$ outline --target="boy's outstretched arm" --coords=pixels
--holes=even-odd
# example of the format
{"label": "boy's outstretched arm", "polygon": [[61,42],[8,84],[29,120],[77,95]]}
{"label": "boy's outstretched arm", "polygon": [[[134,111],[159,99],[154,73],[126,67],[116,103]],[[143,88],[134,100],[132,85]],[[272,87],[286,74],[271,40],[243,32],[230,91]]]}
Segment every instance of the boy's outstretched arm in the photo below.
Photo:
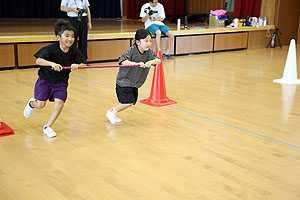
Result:
{"label": "boy's outstretched arm", "polygon": [[46,60],[42,58],[37,58],[36,63],[37,65],[44,66],[50,66],[56,71],[60,71],[62,70],[62,66],[59,64]]}
{"label": "boy's outstretched arm", "polygon": [[123,65],[141,65],[139,66],[145,68],[145,64],[143,62],[139,62],[139,63],[127,60],[125,60],[120,64]]}
{"label": "boy's outstretched arm", "polygon": [[77,70],[79,66],[84,66],[88,65],[84,63],[77,64],[75,63],[71,65],[71,71],[73,71]]}
{"label": "boy's outstretched arm", "polygon": [[159,59],[155,59],[151,60],[145,63],[146,67],[151,67],[152,65],[156,65],[161,63],[161,60]]}

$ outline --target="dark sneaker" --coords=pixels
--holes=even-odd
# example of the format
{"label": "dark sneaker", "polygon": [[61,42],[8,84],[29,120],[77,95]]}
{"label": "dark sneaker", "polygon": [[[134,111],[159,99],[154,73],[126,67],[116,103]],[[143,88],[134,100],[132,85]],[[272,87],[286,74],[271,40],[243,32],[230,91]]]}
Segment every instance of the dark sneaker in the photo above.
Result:
{"label": "dark sneaker", "polygon": [[170,60],[171,60],[175,59],[170,55],[167,55],[166,53],[165,58],[166,58]]}

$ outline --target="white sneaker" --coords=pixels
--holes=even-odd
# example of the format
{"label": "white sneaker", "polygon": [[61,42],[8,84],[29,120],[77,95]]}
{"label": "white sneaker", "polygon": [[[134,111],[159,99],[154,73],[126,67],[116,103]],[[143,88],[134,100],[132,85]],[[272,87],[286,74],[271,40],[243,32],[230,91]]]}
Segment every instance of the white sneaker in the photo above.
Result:
{"label": "white sneaker", "polygon": [[106,114],[106,116],[109,120],[111,123],[112,124],[121,123],[122,121],[120,118],[116,117],[115,113],[110,110],[108,110]]}
{"label": "white sneaker", "polygon": [[115,115],[115,120],[117,123],[121,123],[122,121],[122,119],[121,119],[116,116]]}
{"label": "white sneaker", "polygon": [[112,124],[116,124],[116,117],[114,113],[109,110],[108,110],[106,114],[106,116],[109,120],[111,123]]}
{"label": "white sneaker", "polygon": [[51,127],[43,126],[43,132],[46,136],[51,138],[56,136],[56,133]]}
{"label": "white sneaker", "polygon": [[25,109],[24,110],[24,116],[27,118],[31,117],[32,113],[34,109],[35,108],[31,108],[29,104],[31,102],[37,100],[34,98],[30,98],[27,104],[26,105]]}

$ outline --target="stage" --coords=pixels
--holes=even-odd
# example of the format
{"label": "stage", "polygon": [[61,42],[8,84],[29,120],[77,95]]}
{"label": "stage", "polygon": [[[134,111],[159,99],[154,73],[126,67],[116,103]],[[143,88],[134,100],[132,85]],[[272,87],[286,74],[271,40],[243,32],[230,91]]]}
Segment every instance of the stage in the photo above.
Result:
{"label": "stage", "polygon": [[[222,27],[213,28],[199,22],[190,23],[186,30],[182,25],[180,30],[177,30],[177,24],[173,23],[165,22],[171,29],[174,33],[175,37],[173,48],[171,51],[173,56],[199,53],[203,53],[233,50],[265,47],[269,40],[266,35],[267,32],[274,29],[273,25],[256,28],[252,27],[226,28]],[[4,52],[0,56],[0,68],[18,67],[35,66],[35,60],[33,55],[39,48],[57,40],[54,34],[54,23],[58,20],[53,18],[47,19],[14,19],[7,18],[1,20],[0,24],[1,28],[0,39],[0,52]],[[93,18],[92,23],[93,27],[88,36],[88,62],[110,61],[118,59],[126,49],[130,47],[136,30],[144,27],[143,23],[139,20],[119,19],[111,19]],[[164,52],[167,38],[162,38],[162,50]],[[152,47],[156,51],[155,40],[153,37]]]}
{"label": "stage", "polygon": [[[2,18],[0,22],[1,29],[0,36],[8,36],[37,35],[45,35],[54,34],[54,23],[58,20],[55,18],[32,18],[28,19],[28,18],[24,19],[6,18]],[[143,23],[138,20],[125,19],[117,18],[113,19],[101,18],[92,18],[92,26],[93,24],[92,30],[88,33],[92,34],[105,33],[115,33],[132,32],[136,31],[136,29],[144,27]],[[176,24],[167,23],[169,27],[175,28]]]}

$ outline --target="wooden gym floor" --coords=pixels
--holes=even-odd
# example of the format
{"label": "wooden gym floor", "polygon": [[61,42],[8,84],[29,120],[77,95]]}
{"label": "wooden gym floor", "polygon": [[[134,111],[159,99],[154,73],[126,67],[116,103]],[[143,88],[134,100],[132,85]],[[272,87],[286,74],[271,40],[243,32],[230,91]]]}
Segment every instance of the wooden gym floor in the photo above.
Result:
{"label": "wooden gym floor", "polygon": [[[176,57],[173,61],[167,60],[163,63],[168,97],[179,103],[170,106],[154,107],[139,103],[135,106],[118,114],[124,123],[112,126],[105,117],[106,110],[117,104],[114,88],[117,69],[88,69],[72,72],[70,79],[69,96],[61,115],[53,127],[59,135],[53,139],[45,137],[42,132],[42,127],[47,121],[54,106],[49,102],[44,110],[35,110],[32,117],[27,120],[23,115],[23,110],[28,99],[33,96],[34,84],[37,78],[37,68],[8,70],[0,71],[0,118],[14,130],[15,135],[0,137],[0,195],[2,200],[68,199],[151,200],[157,199],[170,200],[196,199],[201,200],[300,200],[300,194],[300,88],[296,85],[279,85],[271,81],[282,76],[288,49],[287,45],[283,48],[246,50]],[[140,90],[140,99],[149,97],[150,93],[153,73],[153,68],[145,84]],[[105,66],[118,63],[100,63]],[[297,59],[299,67],[299,52]]]}

